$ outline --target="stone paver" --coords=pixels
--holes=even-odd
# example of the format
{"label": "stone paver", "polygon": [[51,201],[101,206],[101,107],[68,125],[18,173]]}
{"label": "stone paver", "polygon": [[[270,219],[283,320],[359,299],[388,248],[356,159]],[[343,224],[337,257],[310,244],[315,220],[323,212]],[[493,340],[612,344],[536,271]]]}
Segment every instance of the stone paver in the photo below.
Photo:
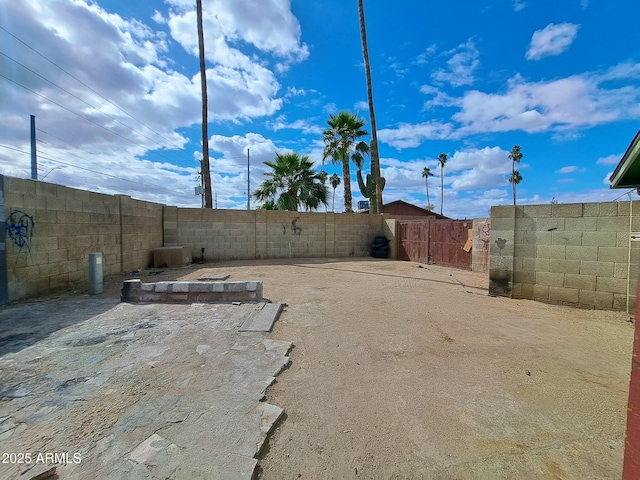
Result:
{"label": "stone paver", "polygon": [[[255,458],[267,434],[283,412],[281,408],[262,402],[265,390],[287,364],[291,342],[267,339],[264,333],[238,331],[256,305],[144,305],[116,304],[110,299],[86,299],[25,304],[0,310],[0,452],[31,454],[30,463],[0,465],[0,479],[19,478],[27,469],[55,463],[59,477],[67,479],[109,478],[251,478],[257,462]],[[45,462],[45,453],[59,453],[55,462]]]}
{"label": "stone paver", "polygon": [[272,329],[275,322],[278,318],[283,308],[283,305],[279,303],[259,303],[255,308],[253,312],[250,313],[245,321],[240,327],[240,331],[247,332],[251,331],[258,332],[270,332]]}

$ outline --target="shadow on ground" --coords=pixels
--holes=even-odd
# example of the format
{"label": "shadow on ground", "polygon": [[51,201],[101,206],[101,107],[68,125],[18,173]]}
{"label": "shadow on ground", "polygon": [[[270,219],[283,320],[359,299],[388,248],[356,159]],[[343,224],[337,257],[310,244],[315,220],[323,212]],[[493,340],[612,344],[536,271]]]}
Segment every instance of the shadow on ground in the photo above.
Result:
{"label": "shadow on ground", "polygon": [[85,321],[109,310],[118,304],[119,298],[96,298],[82,297],[65,300],[53,301],[49,298],[38,301],[32,301],[10,305],[0,310],[0,357],[10,353],[22,350],[46,338],[54,332],[72,325]]}

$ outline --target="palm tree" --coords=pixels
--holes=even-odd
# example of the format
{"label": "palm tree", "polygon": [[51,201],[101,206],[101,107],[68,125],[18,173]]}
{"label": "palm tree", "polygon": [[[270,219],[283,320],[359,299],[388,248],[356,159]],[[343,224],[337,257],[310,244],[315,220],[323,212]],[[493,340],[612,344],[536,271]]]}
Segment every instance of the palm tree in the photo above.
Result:
{"label": "palm tree", "polygon": [[448,159],[448,155],[445,153],[441,153],[438,158],[438,162],[440,166],[441,170],[441,209],[440,214],[443,215],[443,211],[444,191],[444,175],[443,170],[446,163]]}
{"label": "palm tree", "polygon": [[344,183],[344,197],[345,213],[352,213],[352,199],[350,179],[350,170],[349,161],[353,161],[358,168],[362,168],[364,160],[364,155],[369,154],[369,147],[366,142],[357,140],[369,133],[362,128],[366,122],[357,118],[357,114],[351,114],[347,112],[341,112],[337,116],[331,115],[327,123],[331,127],[323,132],[323,140],[325,144],[323,155],[323,163],[329,157],[333,163],[341,163]]}
{"label": "palm tree", "polygon": [[276,159],[272,162],[268,161],[262,162],[272,169],[264,175],[268,177],[253,194],[257,200],[265,202],[269,209],[297,211],[299,206],[303,206],[308,210],[317,208],[321,204],[327,205],[328,190],[322,181],[322,174],[313,171],[313,162],[309,160],[308,156],[301,156],[295,153],[276,154]]}
{"label": "palm tree", "polygon": [[333,190],[332,213],[333,212],[335,211],[335,192],[341,181],[339,176],[335,173],[333,173],[330,178],[329,180]]}
{"label": "palm tree", "polygon": [[512,184],[513,196],[513,205],[516,206],[516,185],[522,181],[522,177],[518,169],[515,168],[515,164],[520,162],[520,161],[523,156],[521,152],[520,146],[515,145],[508,157],[512,160],[512,173],[508,180]]}
{"label": "palm tree", "polygon": [[[318,178],[323,186],[324,185],[325,185],[328,179],[328,174],[325,170],[321,170],[318,174]],[[325,204],[325,213],[327,210],[328,205],[326,204]]]}
{"label": "palm tree", "polygon": [[202,5],[201,0],[196,0],[197,14],[197,25],[199,44],[199,54],[201,81],[202,101],[202,134],[203,156],[201,168],[201,172],[203,180],[205,207],[212,208],[212,195],[209,156],[208,133],[208,111],[207,88],[205,59],[203,26],[202,17]]}
{"label": "palm tree", "polygon": [[429,196],[428,179],[429,176],[434,176],[433,172],[432,174],[429,167],[425,167],[422,172],[422,177],[425,178],[426,183],[426,187],[427,205],[429,210],[431,205]]}
{"label": "palm tree", "polygon": [[383,200],[382,199],[382,191],[380,165],[377,137],[376,125],[373,98],[371,74],[366,34],[363,0],[358,0],[359,19],[366,78],[369,112],[372,135],[371,146],[371,176],[375,184],[376,202],[370,206],[370,213],[375,214],[382,211]]}

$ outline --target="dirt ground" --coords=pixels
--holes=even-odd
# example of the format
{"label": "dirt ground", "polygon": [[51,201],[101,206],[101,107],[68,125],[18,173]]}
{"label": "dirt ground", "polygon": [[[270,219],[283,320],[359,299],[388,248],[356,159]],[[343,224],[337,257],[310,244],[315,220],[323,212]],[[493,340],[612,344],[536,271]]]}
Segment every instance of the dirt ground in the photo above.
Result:
{"label": "dirt ground", "polygon": [[[577,309],[488,296],[486,275],[434,266],[374,259],[326,260],[295,260],[217,263],[139,275],[145,282],[169,279],[192,280],[205,273],[229,273],[232,280],[263,280],[265,297],[287,305],[269,338],[294,342],[290,366],[267,391],[267,402],[284,407],[286,416],[277,426],[260,458],[258,476],[267,479],[419,478],[494,479],[613,479],[621,477],[633,330],[626,313]],[[103,296],[117,296],[123,276],[107,280]]]}

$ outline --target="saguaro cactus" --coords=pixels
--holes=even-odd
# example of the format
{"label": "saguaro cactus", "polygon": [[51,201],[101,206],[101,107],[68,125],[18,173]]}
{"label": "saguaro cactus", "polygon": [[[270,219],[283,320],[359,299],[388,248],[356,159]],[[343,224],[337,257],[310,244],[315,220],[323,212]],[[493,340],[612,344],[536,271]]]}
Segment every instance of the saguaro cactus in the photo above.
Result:
{"label": "saguaro cactus", "polygon": [[[360,191],[364,197],[369,199],[370,213],[375,214],[379,213],[377,210],[376,184],[374,179],[371,174],[366,174],[366,184],[363,180],[362,175],[362,171],[358,168],[357,174],[357,178],[360,190]],[[382,192],[385,186],[386,180],[384,177],[380,177],[380,191]]]}

